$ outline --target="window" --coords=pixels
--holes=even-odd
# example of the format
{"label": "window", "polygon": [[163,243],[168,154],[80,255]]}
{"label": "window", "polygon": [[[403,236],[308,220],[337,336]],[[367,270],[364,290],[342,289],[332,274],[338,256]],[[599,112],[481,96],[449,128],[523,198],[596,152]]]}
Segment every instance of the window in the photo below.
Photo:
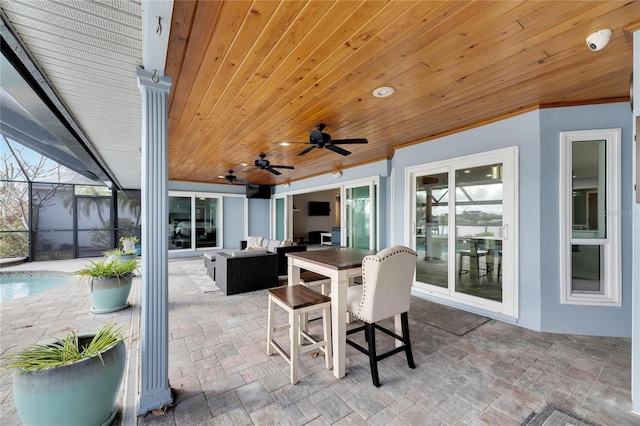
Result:
{"label": "window", "polygon": [[186,249],[214,248],[222,246],[222,197],[209,194],[199,194],[171,192],[169,196],[169,231],[168,235],[169,241],[169,250]]}
{"label": "window", "polygon": [[560,135],[560,205],[561,303],[569,304],[621,306],[620,253],[620,166],[621,129],[600,130],[563,132]]}

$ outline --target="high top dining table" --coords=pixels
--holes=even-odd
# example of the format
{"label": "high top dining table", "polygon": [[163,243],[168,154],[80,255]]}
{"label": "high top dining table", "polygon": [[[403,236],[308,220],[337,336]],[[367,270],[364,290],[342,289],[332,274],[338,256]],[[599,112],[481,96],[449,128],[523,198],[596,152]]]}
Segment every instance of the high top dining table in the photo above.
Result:
{"label": "high top dining table", "polygon": [[365,256],[377,253],[376,251],[343,247],[339,248],[300,252],[287,253],[288,261],[288,285],[300,284],[300,268],[329,277],[331,281],[331,302],[333,357],[333,372],[335,377],[342,378],[345,374],[347,311],[347,288],[354,277],[362,276],[362,262]]}

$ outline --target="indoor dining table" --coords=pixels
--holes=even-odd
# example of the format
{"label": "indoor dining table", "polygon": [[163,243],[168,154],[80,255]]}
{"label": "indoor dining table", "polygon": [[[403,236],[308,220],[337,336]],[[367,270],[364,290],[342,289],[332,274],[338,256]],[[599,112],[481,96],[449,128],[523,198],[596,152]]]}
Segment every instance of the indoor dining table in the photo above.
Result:
{"label": "indoor dining table", "polygon": [[295,285],[300,283],[300,268],[329,277],[331,281],[331,304],[333,356],[333,372],[335,377],[342,378],[345,374],[347,313],[347,288],[354,277],[362,276],[362,262],[365,256],[377,253],[375,251],[362,249],[342,247],[338,248],[319,250],[287,253],[288,261],[288,285]]}

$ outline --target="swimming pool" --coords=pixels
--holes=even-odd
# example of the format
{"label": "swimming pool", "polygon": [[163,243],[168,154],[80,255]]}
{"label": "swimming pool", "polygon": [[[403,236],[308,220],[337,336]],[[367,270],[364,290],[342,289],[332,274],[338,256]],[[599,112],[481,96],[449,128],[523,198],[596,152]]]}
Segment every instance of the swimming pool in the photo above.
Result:
{"label": "swimming pool", "polygon": [[24,273],[17,274],[0,273],[0,303],[20,298],[26,297],[32,294],[53,288],[69,282],[72,278],[72,276],[52,273],[43,274],[45,273]]}

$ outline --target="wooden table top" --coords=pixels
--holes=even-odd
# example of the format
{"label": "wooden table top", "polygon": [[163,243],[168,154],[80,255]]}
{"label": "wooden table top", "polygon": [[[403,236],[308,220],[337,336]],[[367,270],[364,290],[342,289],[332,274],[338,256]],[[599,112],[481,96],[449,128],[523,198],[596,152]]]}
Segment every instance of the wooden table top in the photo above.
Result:
{"label": "wooden table top", "polygon": [[329,249],[286,253],[287,258],[288,257],[304,260],[337,270],[361,267],[363,258],[368,255],[376,254],[377,251],[353,248],[342,247]]}

